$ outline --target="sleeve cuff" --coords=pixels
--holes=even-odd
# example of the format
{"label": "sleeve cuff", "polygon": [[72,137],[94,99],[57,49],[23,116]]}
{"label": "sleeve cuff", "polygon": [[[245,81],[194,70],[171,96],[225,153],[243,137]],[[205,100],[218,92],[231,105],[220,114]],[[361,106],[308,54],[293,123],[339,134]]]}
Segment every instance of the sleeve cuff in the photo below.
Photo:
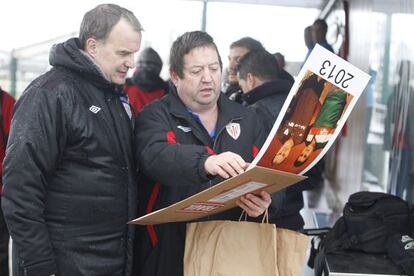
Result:
{"label": "sleeve cuff", "polygon": [[198,167],[198,173],[200,177],[200,178],[203,182],[211,180],[211,176],[210,178],[208,174],[207,174],[205,170],[204,165],[206,161],[206,159],[211,155],[205,154],[201,156]]}

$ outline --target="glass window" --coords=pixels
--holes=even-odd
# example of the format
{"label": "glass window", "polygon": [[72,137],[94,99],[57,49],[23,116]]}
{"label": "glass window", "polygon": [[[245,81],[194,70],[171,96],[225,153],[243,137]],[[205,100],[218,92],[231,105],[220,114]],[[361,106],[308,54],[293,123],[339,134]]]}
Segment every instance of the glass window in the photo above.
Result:
{"label": "glass window", "polygon": [[209,2],[208,7],[207,26],[207,30],[214,38],[218,46],[225,65],[227,65],[227,58],[230,44],[239,39],[246,36],[250,36],[262,42],[266,49],[271,53],[280,52],[285,56],[286,61],[302,63],[306,55],[307,51],[304,41],[304,29],[309,25],[311,25],[320,12],[317,9],[273,6],[247,4],[229,3]]}
{"label": "glass window", "polygon": [[372,38],[370,56],[370,72],[372,79],[368,88],[367,121],[367,131],[363,181],[365,185],[371,185],[371,188],[376,186],[380,190],[395,194],[413,203],[414,193],[413,189],[414,185],[413,155],[414,139],[414,126],[412,120],[414,116],[413,72],[412,64],[414,49],[414,39],[411,35],[408,26],[412,26],[414,22],[414,14],[384,14],[376,13],[374,17],[373,26],[375,34]]}

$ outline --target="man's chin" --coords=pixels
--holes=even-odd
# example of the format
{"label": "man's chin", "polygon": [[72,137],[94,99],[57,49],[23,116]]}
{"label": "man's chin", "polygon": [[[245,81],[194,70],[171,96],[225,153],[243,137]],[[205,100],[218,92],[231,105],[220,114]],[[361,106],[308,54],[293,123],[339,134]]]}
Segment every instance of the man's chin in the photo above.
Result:
{"label": "man's chin", "polygon": [[212,94],[207,96],[207,95],[203,97],[200,97],[197,101],[200,105],[204,105],[206,106],[210,105],[215,102],[217,102],[218,98],[219,97],[215,94]]}
{"label": "man's chin", "polygon": [[113,80],[112,79],[112,83],[113,83],[117,85],[124,85],[126,81],[126,78],[121,78]]}

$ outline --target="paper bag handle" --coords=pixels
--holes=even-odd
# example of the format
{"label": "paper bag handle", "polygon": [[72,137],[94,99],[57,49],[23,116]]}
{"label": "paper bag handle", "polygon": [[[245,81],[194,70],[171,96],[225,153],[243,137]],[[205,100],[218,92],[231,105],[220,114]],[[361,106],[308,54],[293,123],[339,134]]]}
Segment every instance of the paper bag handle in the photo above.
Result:
{"label": "paper bag handle", "polygon": [[[263,223],[269,224],[269,218],[268,209],[266,209],[263,215],[262,222]],[[243,211],[242,209],[242,212],[239,218],[239,222],[242,221],[243,215],[244,217],[244,221],[247,221],[247,214],[244,209]]]}

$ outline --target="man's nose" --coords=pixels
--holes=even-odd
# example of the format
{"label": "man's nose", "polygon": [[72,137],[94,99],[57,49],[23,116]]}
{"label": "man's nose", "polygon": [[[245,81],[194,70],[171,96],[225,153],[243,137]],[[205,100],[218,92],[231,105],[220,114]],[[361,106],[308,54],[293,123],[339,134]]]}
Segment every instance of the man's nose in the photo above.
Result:
{"label": "man's nose", "polygon": [[125,66],[129,68],[133,68],[135,67],[134,56],[132,53],[131,55],[129,55],[125,63]]}
{"label": "man's nose", "polygon": [[212,79],[211,73],[208,67],[207,67],[203,69],[203,73],[202,80],[206,82],[210,82]]}
{"label": "man's nose", "polygon": [[236,70],[238,63],[236,60],[230,60],[228,68],[234,71]]}

